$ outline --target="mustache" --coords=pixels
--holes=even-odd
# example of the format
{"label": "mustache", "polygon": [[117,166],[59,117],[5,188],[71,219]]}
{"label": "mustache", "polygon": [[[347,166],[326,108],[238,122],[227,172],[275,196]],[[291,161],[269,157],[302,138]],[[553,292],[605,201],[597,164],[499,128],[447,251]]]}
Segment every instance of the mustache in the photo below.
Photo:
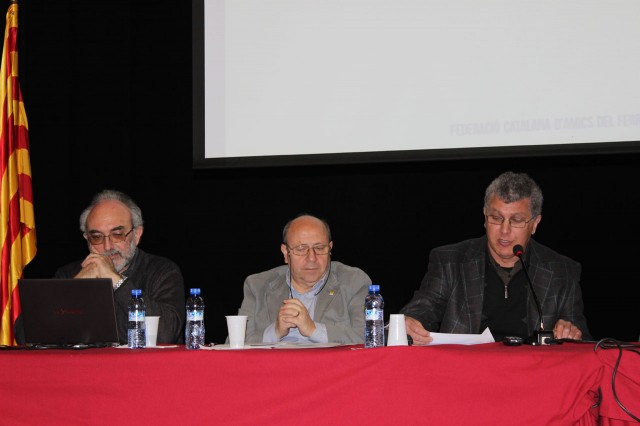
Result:
{"label": "mustache", "polygon": [[117,255],[121,257],[123,257],[123,255],[121,251],[116,249],[110,249],[110,250],[103,252],[103,255],[109,256],[113,255]]}

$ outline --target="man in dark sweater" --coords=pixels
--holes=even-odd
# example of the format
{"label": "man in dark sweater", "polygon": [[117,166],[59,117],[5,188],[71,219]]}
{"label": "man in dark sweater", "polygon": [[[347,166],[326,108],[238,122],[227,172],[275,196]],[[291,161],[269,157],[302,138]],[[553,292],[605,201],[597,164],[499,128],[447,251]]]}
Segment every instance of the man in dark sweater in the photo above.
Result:
{"label": "man in dark sweater", "polygon": [[541,305],[545,329],[553,328],[554,338],[591,339],[583,312],[583,303],[579,281],[581,268],[578,263],[530,239],[540,223],[543,197],[539,186],[527,175],[506,172],[494,180],[486,189],[484,202],[485,236],[434,249],[430,254],[428,270],[413,298],[401,311],[405,316],[407,332],[416,344],[427,344],[433,340],[429,331],[448,333],[476,334],[488,327],[497,340],[507,336],[530,337],[540,324],[538,312],[519,258],[514,253],[514,246],[519,245],[524,248],[523,260]]}
{"label": "man in dark sweater", "polygon": [[80,217],[80,228],[88,244],[89,254],[85,259],[71,263],[59,269],[55,274],[55,278],[110,278],[113,284],[118,330],[121,342],[126,344],[128,315],[127,306],[131,296],[131,289],[141,289],[146,306],[146,316],[160,316],[157,343],[182,343],[185,311],[184,287],[182,275],[176,264],[165,258],[146,253],[138,248],[143,231],[143,222],[141,210],[129,196],[117,191],[105,190],[95,196],[90,206],[85,209]]}

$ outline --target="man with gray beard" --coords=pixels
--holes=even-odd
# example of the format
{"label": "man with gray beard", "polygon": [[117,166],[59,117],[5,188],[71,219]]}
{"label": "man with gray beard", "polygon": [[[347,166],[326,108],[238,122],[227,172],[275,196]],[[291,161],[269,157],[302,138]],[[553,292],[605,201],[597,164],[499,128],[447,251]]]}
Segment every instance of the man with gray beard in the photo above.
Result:
{"label": "man with gray beard", "polygon": [[147,253],[138,248],[143,231],[143,222],[141,210],[131,198],[123,193],[111,190],[104,190],[96,195],[91,203],[80,215],[80,228],[88,244],[89,254],[84,260],[71,263],[59,269],[54,278],[110,278],[113,284],[118,330],[122,344],[126,343],[128,315],[127,306],[131,296],[131,289],[141,289],[146,305],[146,316],[160,316],[157,343],[182,343],[185,312],[184,285],[181,273],[177,265],[168,259]]}

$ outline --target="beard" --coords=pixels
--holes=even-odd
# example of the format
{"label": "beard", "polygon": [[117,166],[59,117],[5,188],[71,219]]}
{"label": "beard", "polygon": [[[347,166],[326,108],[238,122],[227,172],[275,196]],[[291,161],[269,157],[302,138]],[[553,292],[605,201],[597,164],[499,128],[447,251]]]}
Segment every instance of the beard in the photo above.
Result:
{"label": "beard", "polygon": [[135,239],[132,238],[128,248],[128,250],[124,251],[116,249],[115,248],[104,252],[102,254],[110,257],[115,255],[119,256],[120,260],[116,261],[112,259],[116,272],[121,273],[127,268],[134,257],[137,251],[137,247],[135,243]]}

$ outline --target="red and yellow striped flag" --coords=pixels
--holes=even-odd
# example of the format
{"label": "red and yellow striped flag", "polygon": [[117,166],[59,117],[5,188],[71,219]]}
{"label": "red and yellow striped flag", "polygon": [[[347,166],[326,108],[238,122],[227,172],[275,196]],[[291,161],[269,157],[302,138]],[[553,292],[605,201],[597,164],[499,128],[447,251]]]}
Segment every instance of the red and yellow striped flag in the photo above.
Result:
{"label": "red and yellow striped flag", "polygon": [[33,259],[36,253],[36,242],[28,135],[28,125],[18,78],[18,57],[17,46],[18,24],[18,4],[14,3],[9,6],[7,14],[1,67],[0,96],[1,107],[0,126],[0,215],[1,280],[0,287],[1,294],[0,345],[15,345],[14,326],[21,310],[18,289],[18,279],[22,277],[24,267]]}

